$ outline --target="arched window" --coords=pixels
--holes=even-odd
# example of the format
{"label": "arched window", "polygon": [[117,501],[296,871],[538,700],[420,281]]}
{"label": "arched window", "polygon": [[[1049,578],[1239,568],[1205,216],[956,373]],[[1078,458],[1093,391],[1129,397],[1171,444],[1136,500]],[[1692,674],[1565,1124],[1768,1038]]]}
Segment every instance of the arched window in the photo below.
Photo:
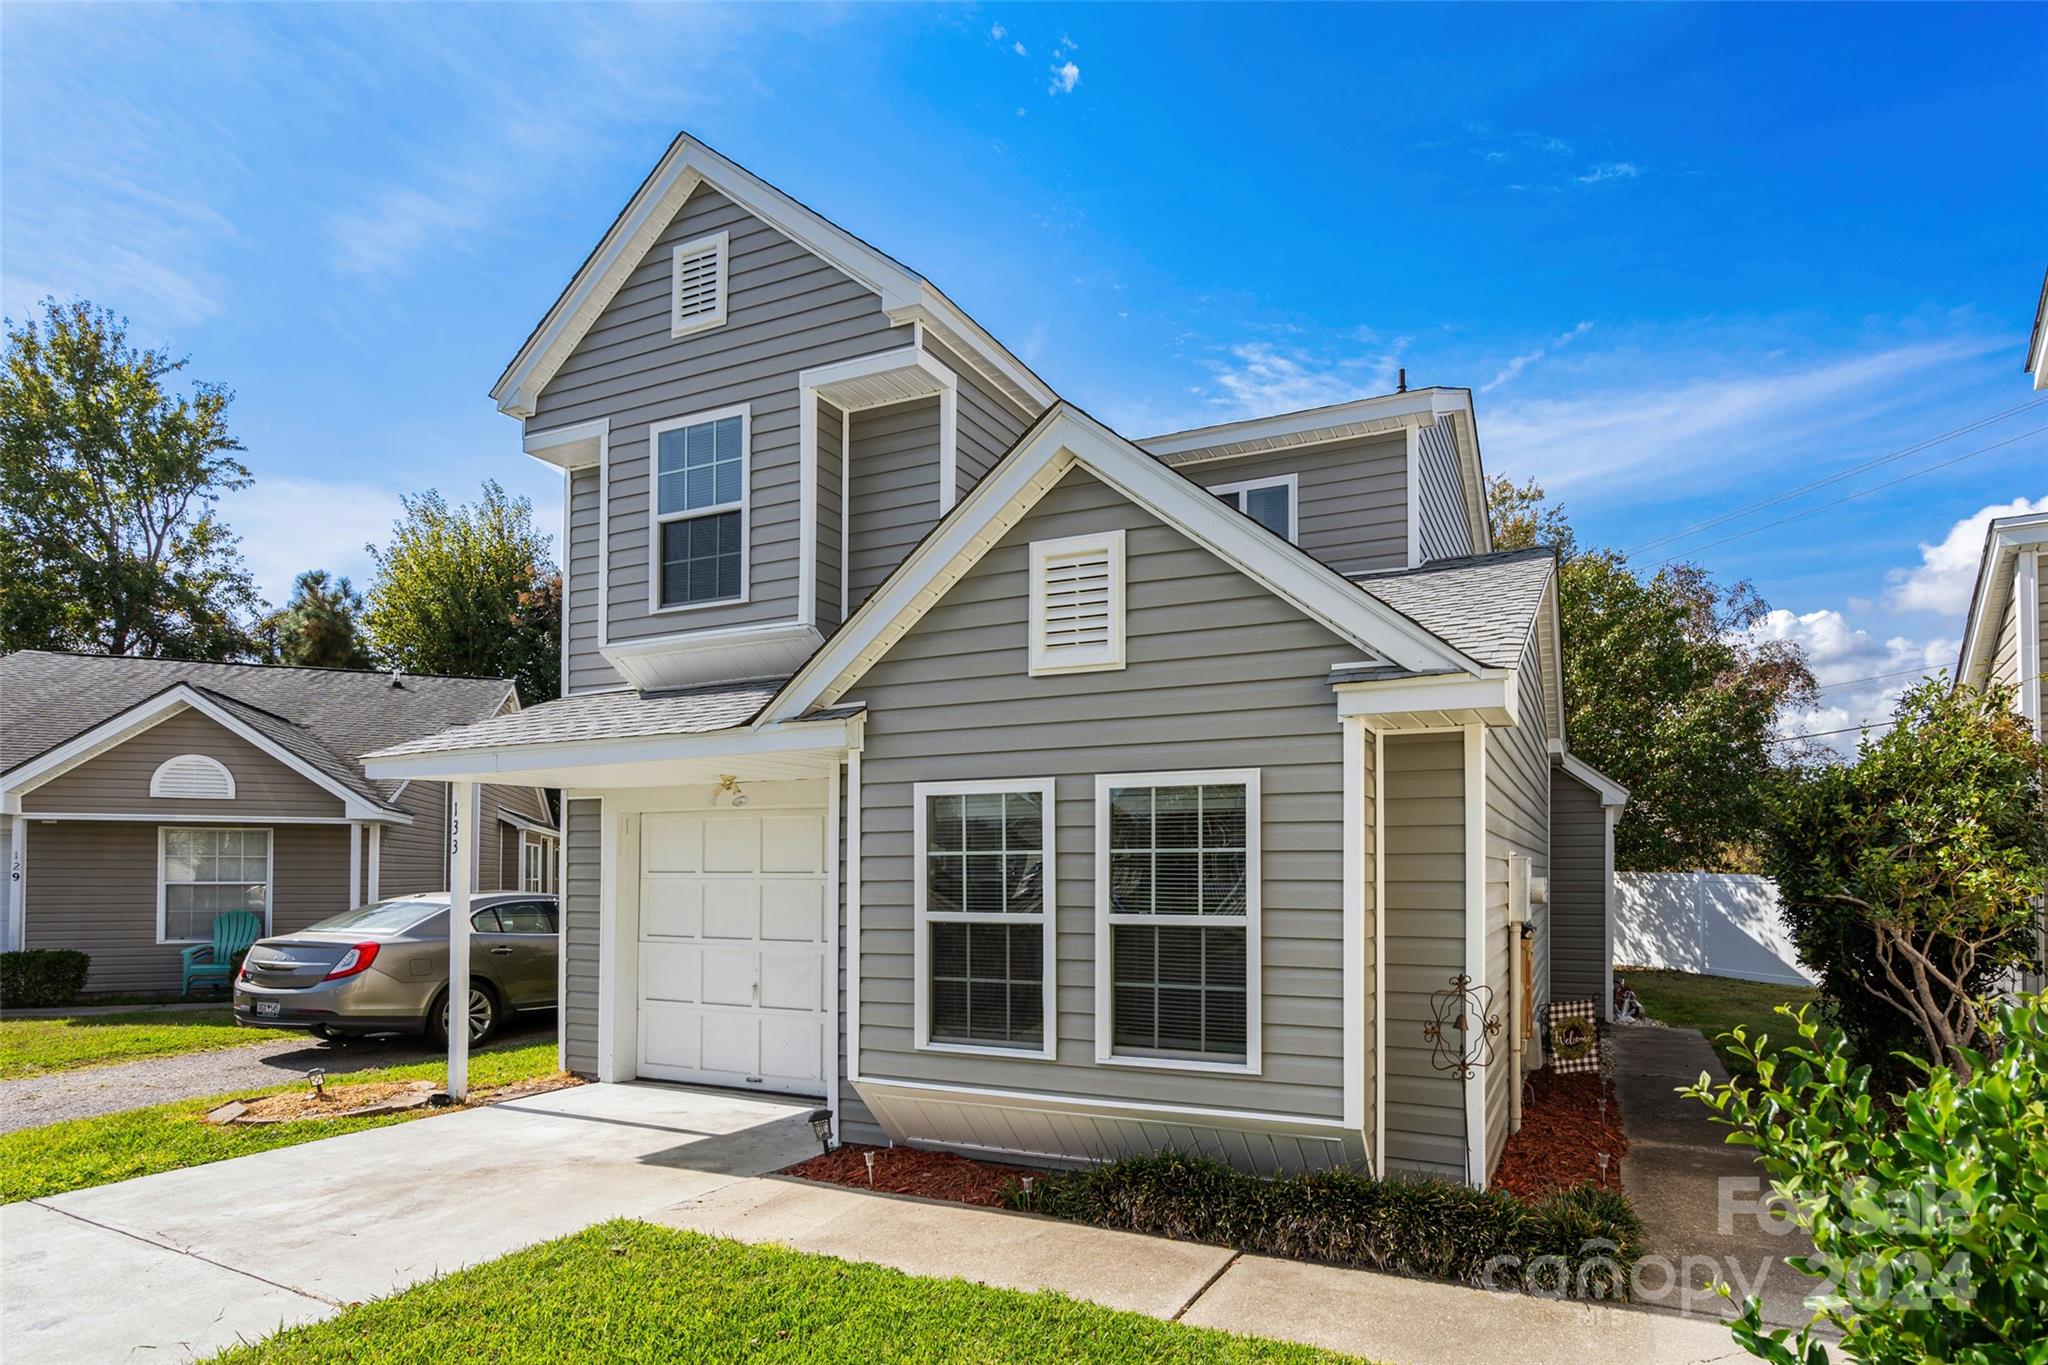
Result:
{"label": "arched window", "polygon": [[169,758],[155,770],[150,783],[150,796],[159,798],[205,800],[232,800],[235,796],[235,783],[229,770],[217,760],[207,755],[192,753]]}

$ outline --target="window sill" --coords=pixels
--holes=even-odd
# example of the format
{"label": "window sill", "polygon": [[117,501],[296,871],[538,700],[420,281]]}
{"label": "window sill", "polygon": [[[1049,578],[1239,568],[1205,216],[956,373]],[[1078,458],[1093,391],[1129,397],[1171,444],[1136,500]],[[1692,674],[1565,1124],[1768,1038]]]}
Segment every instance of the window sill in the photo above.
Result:
{"label": "window sill", "polygon": [[1176,1072],[1193,1072],[1250,1077],[1261,1076],[1261,1067],[1256,1061],[1232,1062],[1122,1055],[1097,1055],[1097,1065]]}
{"label": "window sill", "polygon": [[1006,1047],[996,1045],[929,1041],[921,1041],[915,1044],[915,1051],[920,1052],[1034,1060],[1056,1060],[1056,1052],[1042,1048],[1034,1049]]}
{"label": "window sill", "polygon": [[685,613],[719,607],[728,607],[749,604],[750,594],[743,594],[735,597],[724,598],[701,602],[651,606],[648,610],[649,616]]}

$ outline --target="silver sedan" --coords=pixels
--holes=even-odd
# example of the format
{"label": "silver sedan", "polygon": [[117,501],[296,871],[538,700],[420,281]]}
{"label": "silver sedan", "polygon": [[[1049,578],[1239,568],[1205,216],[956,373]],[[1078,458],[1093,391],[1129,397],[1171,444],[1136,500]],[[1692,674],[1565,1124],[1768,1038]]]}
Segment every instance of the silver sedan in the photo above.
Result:
{"label": "silver sedan", "polygon": [[[446,1042],[449,963],[449,894],[442,892],[394,898],[359,907],[290,935],[259,939],[246,956],[234,984],[234,1019],[240,1025],[307,1029],[323,1037],[422,1032],[438,1045]],[[559,924],[554,896],[508,892],[475,895],[471,902],[472,941],[469,1028],[473,1044],[491,1037],[514,1013],[553,1010],[557,1004]]]}

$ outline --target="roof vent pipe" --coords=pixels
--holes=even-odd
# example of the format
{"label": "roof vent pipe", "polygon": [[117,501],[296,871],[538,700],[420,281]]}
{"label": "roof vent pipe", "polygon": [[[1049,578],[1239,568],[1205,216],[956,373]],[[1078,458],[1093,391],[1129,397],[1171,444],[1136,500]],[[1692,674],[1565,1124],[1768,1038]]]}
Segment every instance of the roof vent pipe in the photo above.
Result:
{"label": "roof vent pipe", "polygon": [[1398,381],[1397,393],[1406,393],[1408,390],[1405,367],[1398,368]]}

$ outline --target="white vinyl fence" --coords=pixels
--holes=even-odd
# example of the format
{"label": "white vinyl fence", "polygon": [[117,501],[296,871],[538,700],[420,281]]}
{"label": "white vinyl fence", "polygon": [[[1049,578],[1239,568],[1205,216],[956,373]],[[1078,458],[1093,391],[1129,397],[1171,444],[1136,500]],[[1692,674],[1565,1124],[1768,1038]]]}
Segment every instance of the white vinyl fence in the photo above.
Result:
{"label": "white vinyl fence", "polygon": [[1775,882],[1760,876],[1699,873],[1615,873],[1613,953],[1615,964],[1659,968],[1783,984],[1814,984],[1816,978],[1800,965],[1781,915]]}

